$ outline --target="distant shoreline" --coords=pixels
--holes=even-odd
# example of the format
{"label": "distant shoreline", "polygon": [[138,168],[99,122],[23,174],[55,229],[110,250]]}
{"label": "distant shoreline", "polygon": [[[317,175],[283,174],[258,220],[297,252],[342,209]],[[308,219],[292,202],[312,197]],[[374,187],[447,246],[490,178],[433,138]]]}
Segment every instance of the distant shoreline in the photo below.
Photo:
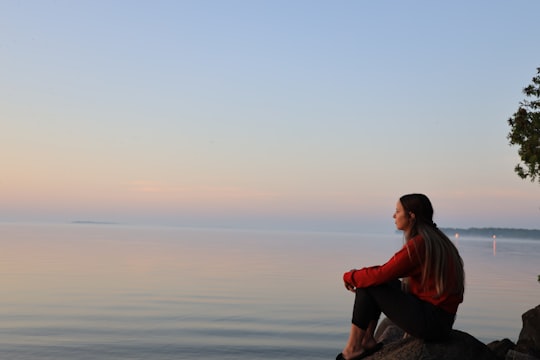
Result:
{"label": "distant shoreline", "polygon": [[[451,238],[467,236],[473,237],[488,238],[530,239],[536,240],[540,240],[540,229],[505,228],[490,227],[478,228],[477,227],[465,228],[441,227],[441,231]],[[72,224],[99,225],[120,225],[116,222],[84,220],[77,220],[69,222]],[[243,229],[242,227],[237,229]]]}
{"label": "distant shoreline", "polygon": [[527,239],[531,239],[540,240],[540,230],[536,229],[503,228],[488,227],[486,228],[476,228],[440,228],[444,233],[451,237],[457,236],[471,236],[478,237],[501,238]]}

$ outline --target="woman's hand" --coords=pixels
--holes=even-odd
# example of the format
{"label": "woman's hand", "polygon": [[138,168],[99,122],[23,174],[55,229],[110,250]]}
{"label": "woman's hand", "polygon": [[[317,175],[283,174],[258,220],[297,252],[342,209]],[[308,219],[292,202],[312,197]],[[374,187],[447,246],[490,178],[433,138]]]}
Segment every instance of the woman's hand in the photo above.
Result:
{"label": "woman's hand", "polygon": [[[356,288],[352,283],[345,281],[344,280],[344,285],[347,290],[353,292],[355,292]],[[352,269],[348,272],[351,274],[350,278],[352,281],[352,276],[356,270],[357,269]]]}
{"label": "woman's hand", "polygon": [[356,289],[352,284],[344,283],[345,287],[348,291],[355,292]]}

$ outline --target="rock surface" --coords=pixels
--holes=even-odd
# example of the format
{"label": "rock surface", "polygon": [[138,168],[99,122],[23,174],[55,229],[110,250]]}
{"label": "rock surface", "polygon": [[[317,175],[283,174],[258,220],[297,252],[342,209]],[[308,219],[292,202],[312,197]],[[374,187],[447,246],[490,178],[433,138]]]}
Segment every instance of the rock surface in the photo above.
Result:
{"label": "rock surface", "polygon": [[397,360],[452,360],[456,359],[465,360],[497,360],[495,354],[484,344],[472,336],[464,332],[457,330],[453,330],[448,340],[440,342],[427,342],[418,338],[404,336],[403,331],[391,323],[388,319],[384,319],[379,326],[375,336],[378,341],[382,341],[385,345],[380,351],[364,359],[371,360],[384,360],[388,359]]}
{"label": "rock surface", "polygon": [[507,360],[538,360],[538,358],[534,356],[526,354],[512,350],[509,350],[506,354],[506,356],[502,359]]}
{"label": "rock surface", "polygon": [[384,343],[384,347],[378,352],[365,358],[369,360],[451,360],[455,359],[466,360],[540,360],[540,304],[536,307],[526,312],[522,316],[523,325],[516,345],[510,339],[503,339],[486,345],[467,333],[457,330],[452,330],[450,338],[442,342],[429,342],[408,336],[387,318],[383,319],[377,328],[375,335],[376,340]]}
{"label": "rock surface", "polygon": [[509,351],[514,349],[516,345],[510,339],[506,338],[498,341],[494,341],[486,345],[494,352],[498,359],[505,359],[506,355]]}
{"label": "rock surface", "polygon": [[534,308],[526,312],[522,316],[523,326],[518,338],[517,345],[514,350],[518,352],[534,356],[540,359],[540,304]]}

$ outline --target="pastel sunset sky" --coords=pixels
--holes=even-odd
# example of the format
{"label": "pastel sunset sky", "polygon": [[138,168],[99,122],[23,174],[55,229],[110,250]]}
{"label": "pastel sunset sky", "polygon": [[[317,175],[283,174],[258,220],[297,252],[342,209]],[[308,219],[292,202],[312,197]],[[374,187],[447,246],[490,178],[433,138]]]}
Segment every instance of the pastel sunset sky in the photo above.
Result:
{"label": "pastel sunset sky", "polygon": [[508,146],[508,119],[517,109],[523,92],[540,66],[539,0],[499,1],[232,1],[76,1],[66,0],[22,1],[8,0],[0,2],[0,221],[108,221],[132,224],[161,224],[185,226],[231,226],[339,230],[393,230],[392,216],[397,198],[404,193],[425,192],[433,201],[438,225],[452,227],[486,226],[540,228],[540,185],[519,178],[512,170],[519,160],[516,148]]}

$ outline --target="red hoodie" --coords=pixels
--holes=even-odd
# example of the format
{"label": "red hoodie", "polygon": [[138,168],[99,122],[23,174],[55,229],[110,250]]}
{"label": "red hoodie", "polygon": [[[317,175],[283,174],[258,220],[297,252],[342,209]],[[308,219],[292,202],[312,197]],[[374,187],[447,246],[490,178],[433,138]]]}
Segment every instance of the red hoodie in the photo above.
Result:
{"label": "red hoodie", "polygon": [[[409,291],[420,299],[439,307],[449,313],[456,314],[458,306],[463,300],[463,293],[453,293],[447,290],[437,297],[435,282],[431,279],[428,279],[426,284],[422,286],[422,277],[423,263],[425,255],[425,248],[423,238],[419,235],[412,238],[387,262],[383,265],[379,266],[366,267],[359,270],[346,272],[343,276],[343,280],[347,283],[351,284],[358,288],[368,287],[382,284],[397,279],[409,277]],[[453,289],[455,284],[453,275],[449,277],[446,289]]]}

